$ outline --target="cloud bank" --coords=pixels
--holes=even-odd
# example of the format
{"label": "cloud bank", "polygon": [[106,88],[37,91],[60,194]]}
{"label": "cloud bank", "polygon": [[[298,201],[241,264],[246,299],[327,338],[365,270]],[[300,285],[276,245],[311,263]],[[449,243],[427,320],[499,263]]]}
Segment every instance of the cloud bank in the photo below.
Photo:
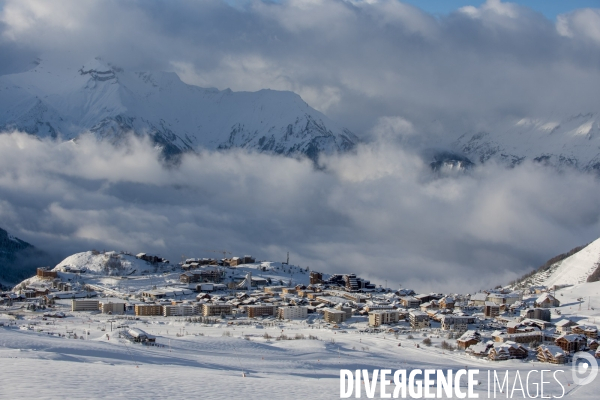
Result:
{"label": "cloud bank", "polygon": [[390,287],[410,286],[420,290],[475,289],[506,282],[558,253],[596,238],[598,230],[600,183],[591,176],[566,172],[557,176],[550,170],[526,163],[510,171],[490,164],[465,175],[435,177],[422,159],[381,141],[359,147],[357,153],[323,158],[324,171],[315,170],[310,161],[241,152],[209,152],[183,157],[180,167],[165,169],[158,159],[158,151],[145,141],[131,137],[127,147],[116,148],[86,135],[76,142],[43,141],[21,133],[0,134],[0,221],[14,234],[47,250],[67,254],[93,248],[158,253],[176,262],[183,256],[218,256],[208,251],[225,249],[236,254],[252,254],[260,259],[283,260],[289,250],[292,263],[325,272],[358,273],[383,284],[386,278]]}

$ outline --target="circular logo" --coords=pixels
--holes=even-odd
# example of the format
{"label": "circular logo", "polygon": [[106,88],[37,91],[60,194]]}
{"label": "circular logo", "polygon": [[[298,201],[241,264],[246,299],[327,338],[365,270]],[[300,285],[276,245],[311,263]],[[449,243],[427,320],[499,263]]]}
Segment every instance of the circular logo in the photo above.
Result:
{"label": "circular logo", "polygon": [[578,352],[573,356],[572,365],[572,375],[574,383],[580,385],[586,385],[592,382],[596,377],[598,373],[598,364],[596,360],[593,356],[588,353],[584,352]]}

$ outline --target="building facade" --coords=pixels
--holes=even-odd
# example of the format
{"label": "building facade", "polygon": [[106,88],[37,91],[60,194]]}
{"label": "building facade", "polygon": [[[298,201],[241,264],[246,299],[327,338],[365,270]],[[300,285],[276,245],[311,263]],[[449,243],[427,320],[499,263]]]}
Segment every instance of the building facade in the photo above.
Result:
{"label": "building facade", "polygon": [[304,306],[291,306],[287,307],[280,307],[278,310],[278,319],[303,319],[307,318],[308,312],[308,308]]}
{"label": "building facade", "polygon": [[91,300],[87,299],[83,300],[74,300],[76,299],[72,300],[72,311],[98,311],[99,309],[99,301],[97,300]]}
{"label": "building facade", "polygon": [[375,327],[379,326],[383,324],[390,324],[395,323],[399,321],[399,312],[394,310],[380,310],[374,311],[369,312],[369,325]]}

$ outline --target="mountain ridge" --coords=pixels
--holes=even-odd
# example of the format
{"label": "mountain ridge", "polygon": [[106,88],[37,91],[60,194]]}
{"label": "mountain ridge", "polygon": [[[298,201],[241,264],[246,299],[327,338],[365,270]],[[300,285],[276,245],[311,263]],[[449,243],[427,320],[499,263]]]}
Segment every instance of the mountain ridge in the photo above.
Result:
{"label": "mountain ridge", "polygon": [[594,112],[566,113],[542,118],[522,118],[518,120],[504,120],[497,124],[493,129],[473,131],[464,133],[452,143],[453,147],[474,161],[482,164],[494,160],[500,164],[512,167],[518,165],[527,160],[559,168],[573,168],[590,172],[600,172],[600,113]]}
{"label": "mountain ridge", "polygon": [[40,262],[46,261],[46,254],[41,251],[32,245],[12,235],[4,229],[0,228],[0,284],[14,283],[27,277],[35,273],[37,267],[41,266]]}
{"label": "mountain ridge", "polygon": [[167,155],[203,149],[220,150],[239,148],[288,156],[304,155],[315,160],[321,152],[329,154],[351,150],[359,141],[358,137],[308,105],[297,94],[266,89],[255,92],[237,92],[187,85],[174,72],[129,72],[97,58],[77,68],[61,66],[41,61],[25,72],[0,76],[0,130],[21,130],[36,136],[67,140],[73,139],[86,132],[90,132],[100,139],[119,144],[128,133],[150,136],[155,144]]}

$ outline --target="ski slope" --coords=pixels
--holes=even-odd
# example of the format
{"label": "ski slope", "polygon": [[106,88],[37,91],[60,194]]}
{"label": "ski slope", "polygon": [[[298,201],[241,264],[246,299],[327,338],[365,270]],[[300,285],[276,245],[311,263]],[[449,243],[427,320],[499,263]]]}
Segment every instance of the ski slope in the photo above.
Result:
{"label": "ski slope", "polygon": [[586,282],[589,275],[594,272],[600,260],[600,239],[597,239],[583,249],[569,257],[557,263],[551,267],[552,272],[547,277],[542,284],[549,287],[555,285],[573,285]]}

